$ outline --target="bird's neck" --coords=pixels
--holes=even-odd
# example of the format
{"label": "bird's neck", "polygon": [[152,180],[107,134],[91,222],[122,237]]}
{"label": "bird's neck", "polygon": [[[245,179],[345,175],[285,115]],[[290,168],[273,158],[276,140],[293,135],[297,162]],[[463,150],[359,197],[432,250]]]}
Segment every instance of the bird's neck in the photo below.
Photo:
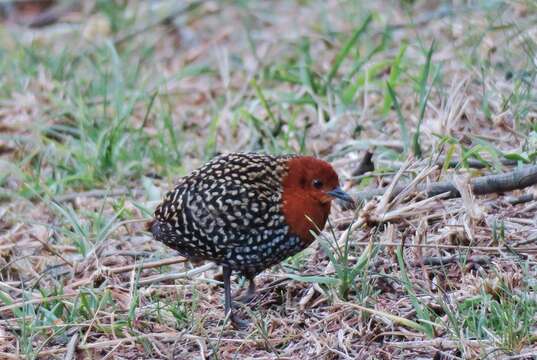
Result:
{"label": "bird's neck", "polygon": [[299,237],[305,247],[310,245],[315,238],[314,234],[318,234],[325,226],[330,210],[330,202],[321,203],[319,200],[312,197],[306,192],[296,188],[284,189],[282,197],[283,203],[283,213],[291,232]]}

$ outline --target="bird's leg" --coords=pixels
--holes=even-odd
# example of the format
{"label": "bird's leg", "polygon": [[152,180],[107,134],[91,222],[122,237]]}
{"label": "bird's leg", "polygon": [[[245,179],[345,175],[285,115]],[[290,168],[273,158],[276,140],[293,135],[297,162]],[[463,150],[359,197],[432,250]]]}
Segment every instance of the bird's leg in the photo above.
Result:
{"label": "bird's leg", "polygon": [[223,266],[223,270],[224,290],[224,306],[225,314],[227,317],[228,313],[231,313],[231,301],[232,303],[231,296],[231,270],[228,266]]}
{"label": "bird's leg", "polygon": [[249,284],[246,293],[243,295],[234,297],[234,300],[240,302],[244,304],[248,303],[254,298],[256,289],[255,278],[254,276],[250,276],[252,277],[248,277]]}
{"label": "bird's leg", "polygon": [[237,318],[235,314],[232,310],[231,285],[231,270],[228,266],[223,266],[223,270],[224,290],[225,294],[224,301],[224,305],[225,315],[229,317],[234,327],[238,329],[243,329],[248,326],[248,322],[244,320]]}
{"label": "bird's leg", "polygon": [[250,279],[249,277],[249,283],[248,288],[246,294],[240,300],[246,303],[249,302],[254,298],[256,290],[255,277],[251,277]]}

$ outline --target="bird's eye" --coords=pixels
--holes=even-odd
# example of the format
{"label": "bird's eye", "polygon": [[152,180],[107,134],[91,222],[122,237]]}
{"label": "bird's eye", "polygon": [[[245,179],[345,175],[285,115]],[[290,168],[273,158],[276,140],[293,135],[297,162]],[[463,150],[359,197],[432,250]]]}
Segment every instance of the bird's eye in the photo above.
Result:
{"label": "bird's eye", "polygon": [[312,183],[315,188],[320,189],[323,185],[323,184],[320,180],[316,179],[312,182],[314,183]]}

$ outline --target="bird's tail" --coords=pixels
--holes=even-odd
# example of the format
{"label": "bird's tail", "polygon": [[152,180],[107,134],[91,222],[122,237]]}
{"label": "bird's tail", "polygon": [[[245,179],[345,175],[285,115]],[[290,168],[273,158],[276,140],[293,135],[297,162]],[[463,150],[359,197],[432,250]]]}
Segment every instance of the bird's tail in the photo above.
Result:
{"label": "bird's tail", "polygon": [[158,238],[159,235],[161,231],[160,228],[160,224],[157,220],[153,219],[152,220],[146,223],[145,225],[145,229],[153,234],[154,238]]}
{"label": "bird's tail", "polygon": [[152,227],[155,222],[155,220],[153,219],[145,223],[145,230],[147,231],[151,231]]}

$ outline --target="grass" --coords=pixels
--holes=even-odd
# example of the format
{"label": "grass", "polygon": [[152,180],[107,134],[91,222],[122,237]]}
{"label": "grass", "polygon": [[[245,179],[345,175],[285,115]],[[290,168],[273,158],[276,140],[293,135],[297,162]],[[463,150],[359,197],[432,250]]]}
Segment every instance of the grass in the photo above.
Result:
{"label": "grass", "polygon": [[[518,165],[534,164],[537,152],[535,3],[531,1],[442,4],[437,7],[422,1],[290,1],[276,2],[242,1],[178,4],[172,1],[98,1],[49,26],[33,29],[16,24],[25,15],[19,7],[0,6],[10,11],[11,21],[2,19],[0,36],[0,358],[62,358],[74,343],[79,357],[210,358],[364,358],[403,357],[504,358],[519,354],[536,357],[537,338],[534,204],[508,205],[502,194],[464,202],[459,199],[437,201],[379,223],[364,221],[370,213],[404,210],[403,198],[389,203],[370,202],[354,213],[335,208],[329,225],[313,246],[258,277],[259,295],[252,307],[241,311],[254,322],[249,336],[223,324],[222,290],[214,269],[176,280],[148,281],[161,274],[187,271],[198,264],[165,264],[151,268],[128,267],[174,257],[168,248],[151,240],[143,226],[159,199],[174,182],[220,152],[239,151],[312,154],[333,162],[343,182],[350,179],[364,149],[373,149],[376,170],[352,181],[355,190],[390,183],[406,159],[414,157],[400,181],[409,181],[438,158],[442,164],[423,181],[446,180],[457,174],[474,176],[508,170],[505,160],[515,160]],[[438,265],[422,265],[427,261],[452,256],[457,260]],[[471,260],[486,255],[486,263]],[[484,249],[503,245],[502,251]]]}

